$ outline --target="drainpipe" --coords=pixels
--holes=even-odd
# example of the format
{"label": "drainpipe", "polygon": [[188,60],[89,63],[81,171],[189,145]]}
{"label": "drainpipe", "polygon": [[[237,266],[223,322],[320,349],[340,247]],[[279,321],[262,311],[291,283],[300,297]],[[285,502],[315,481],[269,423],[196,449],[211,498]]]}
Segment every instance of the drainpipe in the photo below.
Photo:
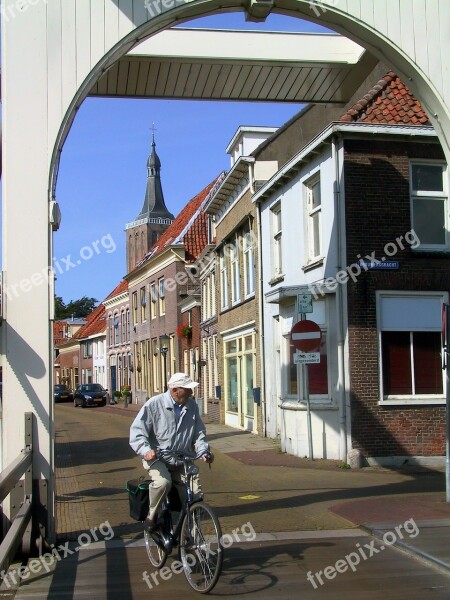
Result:
{"label": "drainpipe", "polygon": [[[340,447],[340,458],[343,462],[347,462],[348,447],[347,440],[347,417],[346,394],[345,367],[345,350],[344,319],[343,310],[344,306],[343,285],[339,284],[336,291],[337,333],[338,382],[337,380],[339,415]],[[344,245],[345,243],[345,229],[342,221],[343,213],[341,204],[340,187],[339,155],[338,140],[337,136],[333,136],[332,141],[332,157],[334,168],[334,203],[337,226],[337,272],[341,270],[344,263],[345,251]]]}
{"label": "drainpipe", "polygon": [[[266,387],[265,364],[265,340],[264,336],[263,295],[263,277],[262,256],[260,203],[256,202],[256,226],[259,243],[258,248],[258,303],[259,321],[258,325],[259,333],[260,357],[262,357],[261,364],[261,386],[260,403],[262,415],[262,425],[263,429],[262,433],[265,438],[267,434],[266,419],[266,404],[265,391]],[[252,195],[255,193],[254,182],[254,163],[249,163],[249,175],[250,191]]]}

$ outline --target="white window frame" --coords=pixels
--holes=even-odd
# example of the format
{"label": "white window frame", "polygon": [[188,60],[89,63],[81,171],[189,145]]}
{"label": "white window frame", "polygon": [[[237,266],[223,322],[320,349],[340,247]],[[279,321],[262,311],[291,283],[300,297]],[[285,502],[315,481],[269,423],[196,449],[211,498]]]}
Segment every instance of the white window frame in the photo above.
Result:
{"label": "white window frame", "polygon": [[228,307],[228,281],[227,262],[225,254],[222,252],[219,259],[220,265],[220,292],[221,310],[226,310]]}
{"label": "white window frame", "polygon": [[215,271],[212,271],[210,275],[210,293],[211,299],[210,297],[211,311],[211,317],[217,316],[216,315],[216,278]]}
{"label": "white window frame", "polygon": [[271,224],[271,235],[272,275],[272,280],[283,276],[283,263],[282,240],[282,217],[281,202],[279,202],[270,208]]}
{"label": "white window frame", "polygon": [[240,267],[239,246],[237,238],[236,238],[233,243],[230,247],[230,258],[231,280],[231,299],[232,305],[238,304],[241,300],[240,285]]}
{"label": "white window frame", "polygon": [[[305,196],[306,220],[307,225],[306,229],[307,247],[307,259],[309,263],[322,259],[322,218],[321,183],[320,172],[304,182]],[[313,207],[314,189],[318,186],[320,202],[318,206]],[[318,241],[315,235],[314,220],[317,216],[318,222]],[[316,253],[316,242],[318,242],[318,250]]]}
{"label": "white window frame", "polygon": [[150,285],[150,299],[151,303],[150,312],[150,317],[151,319],[155,319],[157,315],[157,309],[156,311],[157,301],[157,291],[156,282],[152,282]]}
{"label": "white window frame", "polygon": [[244,297],[249,298],[255,294],[255,279],[254,275],[255,265],[255,260],[253,240],[253,234],[251,230],[246,230],[243,235],[243,252],[244,274]]}
{"label": "white window frame", "polygon": [[[422,198],[426,199],[430,201],[436,200],[440,200],[444,202],[444,217],[445,239],[444,244],[430,244],[420,243],[416,249],[426,251],[437,251],[448,250],[450,247],[450,221],[448,195],[448,181],[447,166],[445,161],[439,160],[414,159],[410,161],[409,168],[410,209],[411,213],[411,227],[415,232],[414,213],[414,200]],[[443,192],[420,190],[413,190],[413,177],[412,175],[413,167],[417,165],[440,166],[442,170],[443,186]],[[421,235],[417,234],[419,239]]]}
{"label": "white window frame", "polygon": [[147,318],[147,307],[146,288],[145,286],[141,288],[140,289],[140,295],[141,315],[141,322],[146,322]]}
{"label": "white window frame", "polygon": [[165,315],[165,289],[164,284],[165,286],[165,281],[164,277],[163,277],[158,280],[158,285],[159,307],[159,316]]}
{"label": "white window frame", "polygon": [[[426,297],[435,297],[441,299],[441,305],[448,302],[449,295],[447,292],[391,291],[377,290],[376,295],[377,330],[379,372],[379,386],[380,392],[379,405],[387,406],[404,405],[438,405],[445,404],[445,393],[446,389],[444,375],[446,371],[442,370],[443,384],[443,393],[435,396],[428,395],[406,395],[390,396],[385,399],[383,385],[383,367],[382,344],[382,331],[404,331],[415,332],[420,331],[441,332],[441,324],[431,328],[415,327],[417,328],[406,328],[401,326],[391,327],[382,327],[381,319],[382,301],[385,298],[401,298]],[[413,372],[413,362],[411,362],[411,367]],[[412,372],[412,378],[415,373]]]}

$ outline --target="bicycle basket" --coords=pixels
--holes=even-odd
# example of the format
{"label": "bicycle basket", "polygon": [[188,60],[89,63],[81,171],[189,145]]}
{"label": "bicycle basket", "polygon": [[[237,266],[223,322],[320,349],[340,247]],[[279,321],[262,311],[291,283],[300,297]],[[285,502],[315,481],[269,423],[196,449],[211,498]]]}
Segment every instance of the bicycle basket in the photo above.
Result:
{"label": "bicycle basket", "polygon": [[151,480],[146,480],[142,478],[138,479],[127,481],[126,488],[128,493],[129,501],[130,517],[137,521],[144,521],[148,515],[149,509],[149,485]]}

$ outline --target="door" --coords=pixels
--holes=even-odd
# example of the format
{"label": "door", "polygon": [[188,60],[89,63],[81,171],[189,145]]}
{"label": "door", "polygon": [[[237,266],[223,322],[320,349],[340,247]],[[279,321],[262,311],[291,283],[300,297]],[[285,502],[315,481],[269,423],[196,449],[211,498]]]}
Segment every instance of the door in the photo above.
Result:
{"label": "door", "polygon": [[111,388],[110,392],[112,393],[112,392],[116,391],[117,387],[117,382],[116,365],[114,365],[110,367],[111,381]]}

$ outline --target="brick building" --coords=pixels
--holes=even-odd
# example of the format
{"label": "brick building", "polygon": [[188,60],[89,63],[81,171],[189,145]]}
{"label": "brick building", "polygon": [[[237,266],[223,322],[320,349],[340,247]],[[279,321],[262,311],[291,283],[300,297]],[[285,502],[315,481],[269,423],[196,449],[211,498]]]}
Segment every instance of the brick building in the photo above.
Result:
{"label": "brick building", "polygon": [[[150,396],[164,390],[171,374],[189,366],[189,371],[198,378],[198,366],[200,338],[198,325],[199,321],[199,311],[195,306],[189,307],[185,299],[198,289],[198,278],[196,272],[191,269],[208,241],[208,229],[206,216],[203,210],[205,204],[221,180],[221,175],[189,201],[151,249],[125,278],[129,288],[131,319],[131,340],[134,369],[133,393],[138,402],[143,402]],[[193,335],[180,339],[176,334],[178,326],[183,323],[183,318],[190,319]]]}
{"label": "brick building", "polygon": [[[262,258],[261,265],[264,302],[264,390],[267,434],[280,438],[282,448],[293,454],[347,460],[352,450],[372,464],[391,464],[405,461],[434,462],[445,453],[445,391],[441,360],[441,309],[448,300],[450,280],[447,168],[438,139],[418,101],[396,75],[378,66],[352,101],[339,116],[334,108],[327,123],[327,109],[313,106],[291,121],[255,152],[255,162],[280,158],[281,169],[252,196],[260,209]],[[297,367],[290,332],[298,318],[297,295],[310,292],[313,300],[313,313],[304,316],[321,325],[320,363]],[[299,137],[303,143],[295,155],[287,157],[283,150]]]}
{"label": "brick building", "polygon": [[132,371],[133,367],[130,341],[131,335],[131,322],[129,301],[128,286],[127,282],[122,280],[103,302],[105,308],[106,322],[106,343],[107,363],[108,383],[107,387],[111,394],[116,391],[121,391],[124,386],[131,387]]}
{"label": "brick building", "polygon": [[257,433],[263,433],[263,414],[261,408],[261,375],[262,369],[260,345],[260,315],[258,277],[258,256],[256,207],[252,202],[251,178],[255,159],[249,154],[276,130],[268,127],[240,127],[226,149],[231,157],[231,169],[206,206],[206,212],[214,218],[217,243],[215,249],[216,256],[215,275],[217,318],[217,333],[215,339],[220,397],[220,419],[229,425]]}

